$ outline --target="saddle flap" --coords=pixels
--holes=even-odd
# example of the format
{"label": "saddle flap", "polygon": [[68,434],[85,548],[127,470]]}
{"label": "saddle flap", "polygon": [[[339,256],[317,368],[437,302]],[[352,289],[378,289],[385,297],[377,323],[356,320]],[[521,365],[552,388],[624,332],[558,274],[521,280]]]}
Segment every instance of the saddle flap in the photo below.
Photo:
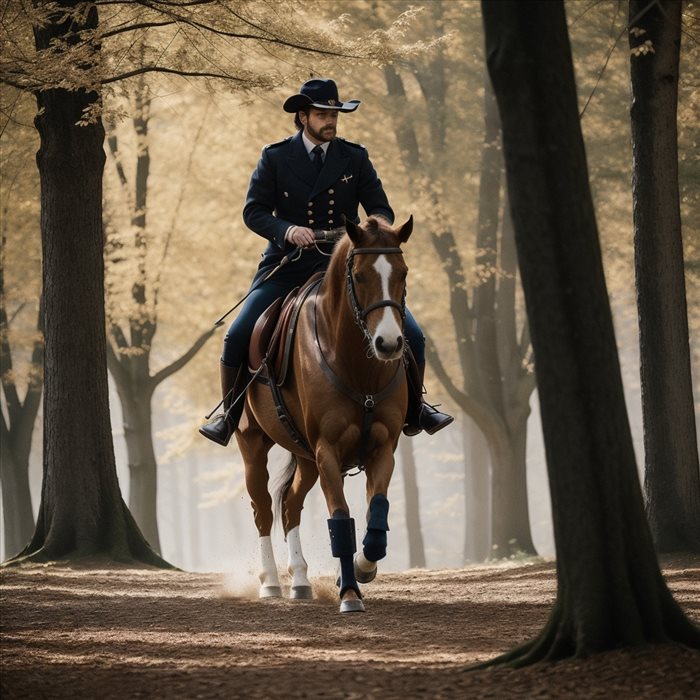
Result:
{"label": "saddle flap", "polygon": [[270,342],[274,336],[283,303],[283,298],[278,298],[263,312],[256,322],[251,337],[248,354],[248,360],[249,368],[254,374],[260,367],[263,360],[267,354]]}
{"label": "saddle flap", "polygon": [[290,363],[292,346],[300,311],[305,301],[312,291],[318,287],[323,276],[323,272],[316,272],[297,292],[293,303],[289,302],[289,308],[285,309],[286,315],[282,320],[282,324],[280,336],[280,342],[275,359],[275,373],[279,387],[284,384]]}
{"label": "saddle flap", "polygon": [[260,372],[259,377],[269,380],[268,369],[272,370],[275,383],[280,386],[284,383],[290,362],[292,343],[300,311],[305,300],[324,274],[316,273],[301,288],[297,287],[290,291],[284,299],[278,298],[263,313],[255,324],[249,348],[249,369],[255,373],[262,365],[263,360],[267,357],[267,367]]}

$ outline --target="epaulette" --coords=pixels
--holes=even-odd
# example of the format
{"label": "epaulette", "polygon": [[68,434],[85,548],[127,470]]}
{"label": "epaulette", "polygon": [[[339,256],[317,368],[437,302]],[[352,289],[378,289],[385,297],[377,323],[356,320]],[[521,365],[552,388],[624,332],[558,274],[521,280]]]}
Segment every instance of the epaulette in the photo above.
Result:
{"label": "epaulette", "polygon": [[357,143],[353,142],[341,137],[336,137],[337,139],[341,141],[345,144],[352,147],[364,150],[367,150],[365,146],[362,144]]}
{"label": "epaulette", "polygon": [[293,137],[289,136],[284,139],[277,142],[271,143],[264,146],[263,149],[264,150],[277,147],[286,143]]}

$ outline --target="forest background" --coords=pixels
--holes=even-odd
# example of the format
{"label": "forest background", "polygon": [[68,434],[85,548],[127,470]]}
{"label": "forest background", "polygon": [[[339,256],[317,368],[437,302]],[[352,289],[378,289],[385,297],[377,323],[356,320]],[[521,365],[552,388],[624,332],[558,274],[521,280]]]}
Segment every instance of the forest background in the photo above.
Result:
{"label": "forest background", "polygon": [[[475,2],[358,2],[319,2],[297,7],[307,25],[360,35],[393,24],[393,40],[410,48],[390,70],[367,60],[300,57],[292,52],[234,44],[221,61],[258,66],[267,78],[241,92],[177,76],[141,75],[105,94],[105,119],[108,130],[105,199],[107,306],[110,332],[141,314],[157,321],[157,332],[147,346],[124,349],[119,358],[148,355],[151,377],[189,353],[192,359],[156,386],[152,404],[152,427],[157,465],[157,536],[163,557],[186,570],[245,571],[254,569],[256,539],[238,451],[202,443],[196,428],[217,400],[217,367],[223,331],[208,335],[214,321],[245,293],[265,242],[244,227],[241,214],[249,177],[264,145],[294,133],[290,118],[280,106],[310,74],[335,77],[342,98],[364,101],[357,113],[340,117],[339,135],[367,146],[400,222],[413,213],[417,228],[405,251],[410,270],[408,303],[435,348],[426,381],[430,401],[439,401],[458,416],[455,427],[432,438],[424,435],[402,443],[390,495],[392,511],[391,545],[384,569],[401,570],[419,563],[435,569],[504,554],[493,547],[489,477],[494,472],[484,440],[443,381],[445,373],[466,390],[476,377],[464,377],[460,352],[465,343],[452,303],[462,293],[474,315],[479,293],[491,283],[503,285],[512,277],[500,259],[491,262],[479,240],[483,154],[493,147],[485,123],[485,77],[480,6]],[[638,466],[643,460],[634,275],[629,114],[629,57],[624,3],[567,2],[583,128]],[[40,234],[34,98],[2,87],[3,129],[0,141],[3,288],[15,385],[25,387],[37,373],[32,361],[40,294]],[[687,31],[682,42],[679,99],[680,187],[696,412],[699,398],[700,258],[698,145],[700,101],[697,41]],[[542,557],[554,554],[549,499],[535,390],[527,423],[527,503],[533,547]],[[333,569],[322,522],[326,513],[318,488],[309,497],[301,529],[312,574]],[[120,486],[133,509],[134,456],[127,453],[124,403],[114,382],[111,405]],[[34,422],[29,477],[34,515],[38,506],[41,480],[41,416]],[[412,127],[420,148],[418,161],[405,158],[406,125]],[[350,505],[357,514],[363,510],[363,483],[357,478],[351,482]],[[519,361],[526,393],[531,365],[526,347]],[[697,5],[684,4],[684,22],[693,23]],[[452,230],[457,245],[448,245],[435,231]],[[0,539],[0,560],[10,556],[4,537]],[[521,302],[515,308],[519,329],[525,321]],[[436,142],[435,124],[444,126],[444,142]],[[152,32],[144,52],[159,45]],[[134,288],[143,288],[144,298],[135,304]],[[406,95],[397,92],[397,75]]]}

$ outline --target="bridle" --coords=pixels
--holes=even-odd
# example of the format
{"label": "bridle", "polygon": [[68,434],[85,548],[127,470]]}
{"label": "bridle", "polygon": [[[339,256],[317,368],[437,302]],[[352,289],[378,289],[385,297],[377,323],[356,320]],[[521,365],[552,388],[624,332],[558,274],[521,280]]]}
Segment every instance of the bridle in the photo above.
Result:
{"label": "bridle", "polygon": [[346,279],[347,291],[354,319],[370,343],[372,339],[366,321],[368,314],[377,309],[387,307],[392,307],[398,310],[402,320],[402,328],[406,313],[405,303],[406,295],[406,289],[404,285],[401,302],[396,302],[390,299],[384,299],[374,302],[363,309],[360,305],[355,288],[352,270],[355,256],[366,254],[396,254],[403,255],[403,251],[398,247],[385,247],[381,248],[352,248],[346,257]]}

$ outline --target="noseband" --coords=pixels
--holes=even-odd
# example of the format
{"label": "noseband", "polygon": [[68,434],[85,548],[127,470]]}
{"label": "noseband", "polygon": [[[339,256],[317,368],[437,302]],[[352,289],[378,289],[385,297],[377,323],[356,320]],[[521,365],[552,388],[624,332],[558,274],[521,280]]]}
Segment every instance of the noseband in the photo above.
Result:
{"label": "noseband", "polygon": [[377,309],[385,307],[393,307],[399,311],[403,323],[406,312],[405,306],[406,290],[404,285],[401,304],[389,299],[385,299],[372,303],[363,309],[359,304],[352,274],[352,270],[355,256],[365,254],[397,254],[402,255],[403,251],[397,247],[386,247],[384,248],[353,248],[349,253],[346,259],[346,277],[347,291],[355,321],[369,341],[373,341],[366,323],[367,315]]}

